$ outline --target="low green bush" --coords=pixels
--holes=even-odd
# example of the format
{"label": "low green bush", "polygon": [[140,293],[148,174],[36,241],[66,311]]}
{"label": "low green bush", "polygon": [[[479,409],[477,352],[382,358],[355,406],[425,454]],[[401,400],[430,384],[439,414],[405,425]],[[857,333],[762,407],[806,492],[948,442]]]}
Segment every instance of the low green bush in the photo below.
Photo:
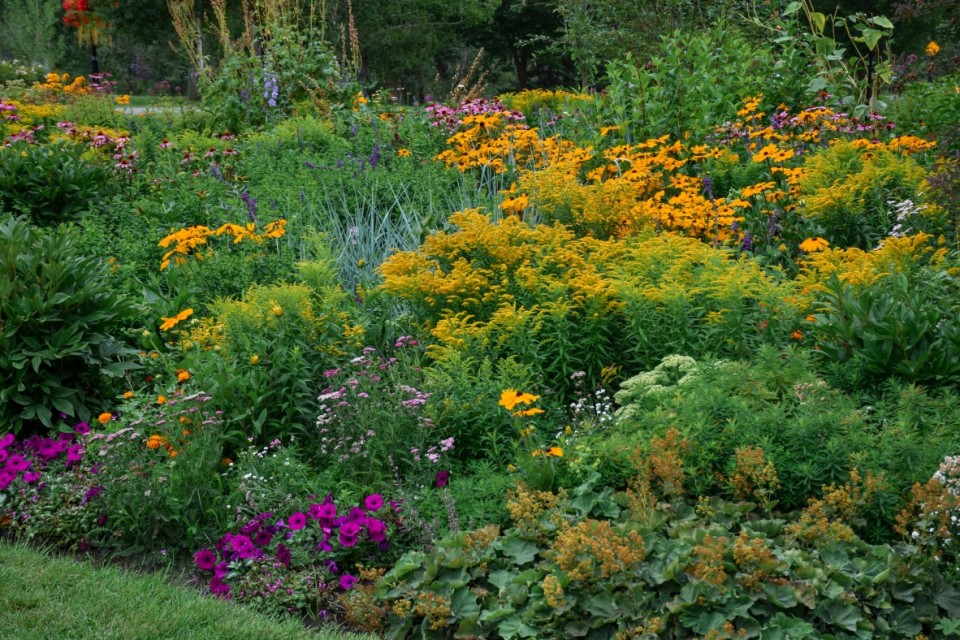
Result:
{"label": "low green bush", "polygon": [[842,505],[860,495],[855,485],[840,486],[828,500],[812,504],[795,522],[757,511],[756,504],[701,498],[696,507],[677,500],[661,502],[641,492],[614,495],[585,485],[563,495],[518,489],[509,504],[515,525],[505,530],[492,526],[446,537],[431,552],[407,552],[379,582],[377,593],[386,616],[386,638],[638,638],[801,638],[914,637],[921,633],[943,638],[960,614],[960,593],[946,582],[933,559],[912,546],[870,545],[856,538],[842,519],[851,512]]}
{"label": "low green bush", "polygon": [[98,257],[83,255],[78,249],[78,231],[70,226],[45,231],[32,226],[24,217],[8,217],[0,222],[0,327],[0,423],[16,432],[31,427],[51,427],[55,415],[61,413],[84,420],[89,416],[100,376],[120,376],[134,365],[124,359],[133,353],[120,336],[121,324],[135,313],[131,303],[109,286],[107,265]]}
{"label": "low green bush", "polygon": [[19,142],[0,148],[0,209],[29,215],[38,224],[58,223],[77,218],[86,210],[91,203],[105,193],[111,177],[111,170],[107,167],[96,164],[83,157],[87,146],[66,142],[60,142],[40,145]]}

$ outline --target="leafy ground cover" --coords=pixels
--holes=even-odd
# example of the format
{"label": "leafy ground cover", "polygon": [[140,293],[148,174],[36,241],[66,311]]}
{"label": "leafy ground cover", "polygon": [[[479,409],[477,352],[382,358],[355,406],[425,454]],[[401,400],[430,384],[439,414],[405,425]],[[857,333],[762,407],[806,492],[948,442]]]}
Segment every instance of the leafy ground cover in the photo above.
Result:
{"label": "leafy ground cover", "polygon": [[[602,93],[536,90],[485,98],[461,86],[448,99],[406,107],[389,92],[346,81],[350,70],[297,14],[249,15],[262,39],[239,41],[220,23],[223,60],[203,69],[200,106],[126,115],[109,76],[80,80],[56,72],[33,84],[3,85],[0,129],[0,313],[0,528],[4,536],[191,567],[198,585],[211,596],[265,612],[397,637],[784,637],[951,637],[960,617],[955,542],[960,516],[957,420],[960,415],[960,255],[957,139],[960,93],[938,45],[923,50],[928,70],[892,92],[892,62],[872,60],[889,29],[881,16],[835,17],[868,47],[839,53],[809,3],[792,3],[770,19],[778,40],[750,26],[665,36],[655,63],[613,62]],[[730,37],[755,54],[747,61],[728,50]]]}

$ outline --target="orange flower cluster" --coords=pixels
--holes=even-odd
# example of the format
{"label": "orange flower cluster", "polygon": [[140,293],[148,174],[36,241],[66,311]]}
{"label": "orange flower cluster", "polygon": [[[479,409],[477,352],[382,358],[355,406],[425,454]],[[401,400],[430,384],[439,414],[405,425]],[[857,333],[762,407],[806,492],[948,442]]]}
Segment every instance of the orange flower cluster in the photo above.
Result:
{"label": "orange flower cluster", "polygon": [[179,266],[187,263],[190,256],[194,256],[199,260],[203,260],[203,254],[196,252],[197,248],[207,244],[207,239],[213,235],[220,236],[225,234],[234,237],[233,243],[237,244],[246,239],[256,242],[261,242],[265,239],[274,239],[282,237],[286,232],[286,219],[282,219],[269,223],[265,226],[262,232],[258,233],[254,223],[248,223],[244,226],[228,223],[221,226],[213,232],[208,226],[198,225],[171,232],[157,244],[162,248],[173,247],[163,255],[160,270],[166,269],[171,263]]}

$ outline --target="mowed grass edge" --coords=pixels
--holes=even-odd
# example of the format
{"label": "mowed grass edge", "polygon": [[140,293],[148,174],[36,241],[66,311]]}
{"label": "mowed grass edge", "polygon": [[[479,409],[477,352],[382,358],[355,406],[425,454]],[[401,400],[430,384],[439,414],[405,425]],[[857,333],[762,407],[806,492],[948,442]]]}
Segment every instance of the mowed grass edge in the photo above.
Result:
{"label": "mowed grass edge", "polygon": [[298,620],[280,620],[167,583],[161,575],[143,575],[109,567],[95,567],[88,563],[58,557],[18,544],[0,543],[0,638],[7,640],[186,640],[373,640],[375,636],[348,634],[334,629],[316,631],[305,628]]}

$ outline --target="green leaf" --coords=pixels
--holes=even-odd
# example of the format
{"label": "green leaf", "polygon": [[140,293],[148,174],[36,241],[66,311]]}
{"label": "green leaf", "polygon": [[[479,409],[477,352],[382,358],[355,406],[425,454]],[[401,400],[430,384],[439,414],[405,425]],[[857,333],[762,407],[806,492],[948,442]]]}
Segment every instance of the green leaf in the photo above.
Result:
{"label": "green leaf", "polygon": [[802,3],[798,1],[793,1],[788,4],[783,13],[784,16],[789,16],[799,11],[802,7]]}
{"label": "green leaf", "polygon": [[821,616],[827,623],[844,629],[853,632],[857,631],[857,625],[863,618],[861,611],[854,605],[837,601],[830,601],[817,608]]}
{"label": "green leaf", "polygon": [[611,595],[607,593],[602,593],[588,597],[584,603],[584,608],[595,618],[599,618],[598,622],[608,622],[617,620],[620,616],[620,612],[614,603]]}
{"label": "green leaf", "polygon": [[801,619],[789,616],[779,611],[764,627],[763,636],[764,640],[796,640],[812,636],[814,635],[815,629],[813,625]]}
{"label": "green leaf", "polygon": [[879,41],[884,35],[882,32],[875,29],[868,29],[863,30],[863,40],[870,51],[875,49]]}
{"label": "green leaf", "polygon": [[470,618],[478,615],[480,608],[477,602],[477,596],[468,587],[462,587],[454,591],[451,597],[451,610],[454,616],[460,619]]}
{"label": "green leaf", "polygon": [[514,559],[517,564],[522,565],[533,561],[536,557],[539,551],[538,547],[534,542],[514,537],[509,537],[502,540],[501,549],[504,554]]}
{"label": "green leaf", "polygon": [[501,621],[498,627],[498,632],[504,640],[511,640],[515,637],[531,638],[537,636],[536,630],[524,623],[518,615],[512,615]]}
{"label": "green leaf", "polygon": [[894,25],[889,19],[884,16],[874,16],[872,19],[873,24],[886,29],[894,29]]}
{"label": "green leaf", "polygon": [[822,13],[818,12],[814,12],[811,16],[811,20],[816,28],[817,33],[822,33],[825,27],[826,20],[826,16]]}
{"label": "green leaf", "polygon": [[726,617],[723,613],[715,611],[701,611],[698,613],[692,610],[682,612],[680,619],[681,623],[688,627],[695,633],[705,635],[710,631],[720,629],[724,622],[726,622]]}

